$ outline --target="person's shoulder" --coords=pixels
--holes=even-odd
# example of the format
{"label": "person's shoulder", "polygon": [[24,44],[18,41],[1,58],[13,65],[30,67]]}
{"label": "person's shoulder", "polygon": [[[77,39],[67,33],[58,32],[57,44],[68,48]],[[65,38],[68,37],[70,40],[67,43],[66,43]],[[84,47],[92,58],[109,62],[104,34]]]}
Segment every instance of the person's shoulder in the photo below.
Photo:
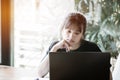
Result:
{"label": "person's shoulder", "polygon": [[49,47],[49,50],[56,44],[60,41],[54,41],[52,42],[51,43]]}
{"label": "person's shoulder", "polygon": [[97,44],[93,42],[85,40],[84,39],[83,44],[86,48],[90,49],[90,51],[94,51],[101,52],[101,51]]}
{"label": "person's shoulder", "polygon": [[56,44],[60,41],[55,41],[51,42],[49,47],[47,51],[47,55],[49,52],[55,44]]}
{"label": "person's shoulder", "polygon": [[50,46],[52,47],[53,46],[60,41],[54,41],[52,42],[51,42]]}
{"label": "person's shoulder", "polygon": [[96,46],[96,43],[90,41],[84,40],[83,39],[83,44],[87,45],[91,45]]}

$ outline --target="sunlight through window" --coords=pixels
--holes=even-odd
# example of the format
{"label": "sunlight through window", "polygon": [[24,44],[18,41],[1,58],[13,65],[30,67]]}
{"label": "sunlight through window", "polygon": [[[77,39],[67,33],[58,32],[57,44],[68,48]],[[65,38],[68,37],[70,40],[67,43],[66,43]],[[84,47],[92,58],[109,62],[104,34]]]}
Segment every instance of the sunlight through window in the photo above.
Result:
{"label": "sunlight through window", "polygon": [[42,57],[46,52],[50,43],[54,40],[59,39],[59,36],[58,31],[65,16],[69,13],[73,11],[74,11],[74,0],[37,0],[14,0],[14,66],[16,67],[20,67],[30,69],[34,68],[38,66],[39,66],[40,61]]}

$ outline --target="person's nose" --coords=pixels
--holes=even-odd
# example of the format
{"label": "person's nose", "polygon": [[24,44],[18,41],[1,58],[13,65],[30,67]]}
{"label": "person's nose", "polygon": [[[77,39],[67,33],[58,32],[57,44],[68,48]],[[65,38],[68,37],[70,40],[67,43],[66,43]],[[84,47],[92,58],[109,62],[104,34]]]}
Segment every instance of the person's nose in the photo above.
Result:
{"label": "person's nose", "polygon": [[74,34],[72,32],[69,36],[69,40],[75,39],[74,38]]}

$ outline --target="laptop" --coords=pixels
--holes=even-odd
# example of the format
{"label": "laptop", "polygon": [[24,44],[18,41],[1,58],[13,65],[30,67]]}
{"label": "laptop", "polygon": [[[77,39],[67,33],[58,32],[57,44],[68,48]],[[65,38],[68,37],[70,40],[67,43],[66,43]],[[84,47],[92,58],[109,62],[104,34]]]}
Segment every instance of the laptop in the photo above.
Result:
{"label": "laptop", "polygon": [[71,52],[50,52],[49,56],[50,64],[50,80],[109,80],[110,68],[110,53],[108,52],[73,52],[75,53]]}

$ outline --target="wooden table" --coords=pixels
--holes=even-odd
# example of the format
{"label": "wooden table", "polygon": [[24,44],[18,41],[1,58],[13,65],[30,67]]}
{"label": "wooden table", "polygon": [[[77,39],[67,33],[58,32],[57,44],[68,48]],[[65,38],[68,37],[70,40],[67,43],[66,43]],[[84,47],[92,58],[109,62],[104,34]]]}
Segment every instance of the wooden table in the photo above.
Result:
{"label": "wooden table", "polygon": [[[29,70],[16,68],[8,66],[0,65],[0,80],[36,80],[38,78],[38,74],[36,70],[32,69],[34,70]],[[39,80],[49,80],[49,78],[39,78]]]}

